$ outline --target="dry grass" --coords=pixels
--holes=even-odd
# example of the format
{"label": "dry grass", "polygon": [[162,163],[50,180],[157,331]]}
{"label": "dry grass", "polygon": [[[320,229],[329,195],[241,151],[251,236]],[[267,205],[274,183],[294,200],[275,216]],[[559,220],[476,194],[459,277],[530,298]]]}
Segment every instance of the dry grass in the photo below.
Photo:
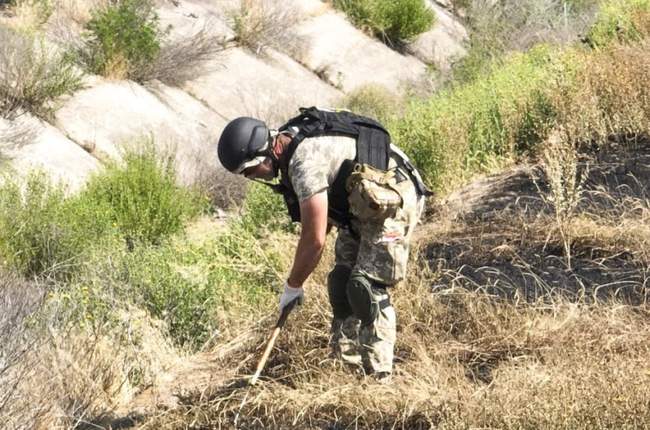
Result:
{"label": "dry grass", "polygon": [[3,42],[0,46],[0,118],[12,119],[24,112],[29,112],[43,118],[48,118],[56,108],[55,103],[60,96],[75,91],[81,87],[80,75],[61,55],[30,37],[0,25],[0,38]]}
{"label": "dry grass", "polygon": [[299,53],[303,48],[304,41],[291,30],[302,18],[295,8],[288,7],[282,3],[271,0],[239,0],[239,5],[228,12],[230,24],[235,34],[235,41],[242,46],[247,48],[257,55],[264,54],[268,48],[291,54]]}
{"label": "dry grass", "polygon": [[650,116],[650,90],[647,83],[650,79],[650,52],[648,42],[644,42],[637,45],[629,46],[615,45],[595,55],[590,55],[577,52],[573,54],[582,71],[571,84],[558,82],[550,96],[551,101],[557,111],[557,123],[561,125],[562,137],[565,141],[599,145],[605,147],[629,146],[634,149],[638,140],[648,133],[648,120]]}
{"label": "dry grass", "polygon": [[41,346],[40,340],[32,336],[28,328],[29,318],[40,305],[45,291],[40,286],[25,281],[12,274],[1,271],[0,276],[0,384],[3,388],[0,394],[0,421],[10,428],[21,429],[30,429],[44,412],[37,407],[31,407],[20,401],[20,387],[22,380],[31,373],[34,362],[31,355],[35,349]]}
{"label": "dry grass", "polygon": [[47,21],[51,15],[53,10],[51,0],[14,0],[10,5],[7,15],[4,19],[0,14],[0,21],[4,21],[13,28],[21,31],[32,32],[39,31]]}
{"label": "dry grass", "polygon": [[[175,363],[180,357],[161,337],[159,328],[150,326],[147,317],[138,311],[130,315],[124,315],[122,331],[109,332],[104,328],[95,327],[91,330],[68,327],[64,331],[49,324],[45,331],[32,331],[30,349],[22,354],[9,375],[14,391],[9,391],[5,407],[0,409],[0,417],[7,429],[19,429],[84,428],[111,418],[115,411],[130,403],[138,391],[154,383],[158,375]],[[12,338],[20,342],[25,342],[18,334],[12,334]]]}
{"label": "dry grass", "polygon": [[[188,398],[182,411],[168,412],[144,424],[143,428],[179,429],[184,428],[450,428],[637,428],[649,419],[647,405],[650,398],[645,387],[650,380],[647,363],[648,309],[623,306],[592,306],[561,301],[524,305],[502,302],[487,294],[452,287],[432,295],[427,277],[413,276],[410,283],[394,294],[399,319],[396,372],[391,386],[378,385],[351,368],[346,368],[328,356],[327,337],[329,315],[323,289],[312,289],[308,304],[295,315],[268,363],[264,382],[255,388],[241,388],[236,379],[253,372],[257,354],[249,347],[223,359],[223,366],[232,370],[232,383]],[[258,335],[252,344],[263,344],[262,336]]]}
{"label": "dry grass", "polygon": [[210,71],[219,65],[219,55],[226,47],[224,37],[212,31],[209,22],[204,27],[195,33],[163,44],[160,52],[155,62],[151,65],[151,69],[145,74],[145,80],[152,80],[156,79],[168,85],[181,86],[186,82]]}
{"label": "dry grass", "polygon": [[[253,373],[273,317],[263,320],[239,347],[222,356],[217,363],[231,379],[227,383],[189,395],[179,410],[166,411],[141,423],[142,429],[232,428],[333,429],[391,429],[542,428],[546,429],[647,428],[650,418],[650,367],[648,363],[650,255],[647,250],[650,238],[647,192],[643,181],[637,188],[612,186],[614,176],[623,182],[627,176],[620,172],[621,162],[594,167],[585,183],[585,197],[568,223],[572,240],[573,265],[568,268],[562,254],[562,237],[550,227],[554,224],[555,210],[538,195],[536,207],[517,203],[483,221],[480,216],[452,221],[442,212],[420,232],[409,280],[392,294],[398,314],[398,337],[393,384],[386,386],[377,384],[358,369],[348,367],[328,356],[329,306],[323,284],[332,261],[331,246],[307,291],[307,303],[291,317],[266,367],[262,384],[250,388],[242,387],[240,379]],[[650,169],[645,154],[630,154],[630,159],[640,160],[634,173],[639,177]],[[542,183],[538,191],[527,176],[532,192],[549,192],[548,183]],[[276,303],[270,303],[268,315],[272,315]]]}

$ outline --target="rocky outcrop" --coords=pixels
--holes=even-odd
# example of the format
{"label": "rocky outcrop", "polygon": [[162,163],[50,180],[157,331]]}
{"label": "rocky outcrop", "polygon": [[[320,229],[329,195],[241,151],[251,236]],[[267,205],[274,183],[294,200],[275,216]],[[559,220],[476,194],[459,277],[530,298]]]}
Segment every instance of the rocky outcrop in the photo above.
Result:
{"label": "rocky outcrop", "polygon": [[196,160],[209,159],[215,150],[216,138],[225,121],[215,113],[182,91],[159,84],[154,84],[150,90],[132,82],[120,82],[97,79],[93,85],[76,93],[57,113],[55,123],[67,136],[99,160],[119,159],[122,150],[130,144],[149,140],[163,151],[170,149],[176,151],[177,167],[181,183],[193,183]]}
{"label": "rocky outcrop", "polygon": [[285,54],[270,50],[267,57],[262,59],[241,48],[228,49],[217,61],[221,63],[213,71],[186,84],[184,88],[190,93],[202,101],[224,119],[228,120],[240,116],[248,115],[261,118],[275,124],[297,111],[298,107],[308,105],[332,105],[342,97],[342,93],[324,82],[311,72]]}
{"label": "rocky outcrop", "polygon": [[425,64],[413,56],[400,54],[355,28],[340,12],[330,11],[306,20],[297,26],[296,32],[307,41],[305,49],[297,54],[297,59],[331,85],[345,92],[351,91],[363,85],[372,84],[379,84],[393,91],[398,91],[405,82],[418,80],[426,71]]}
{"label": "rocky outcrop", "polygon": [[4,174],[23,176],[34,170],[45,172],[55,182],[61,182],[67,184],[69,192],[75,192],[85,183],[89,176],[100,168],[100,162],[85,151],[81,147],[65,137],[59,130],[49,124],[27,114],[25,114],[12,121],[0,120],[0,135],[7,136],[12,133],[7,146],[3,146],[2,155],[11,161],[11,169],[5,170]]}
{"label": "rocky outcrop", "polygon": [[468,41],[468,33],[464,26],[447,10],[439,5],[435,2],[428,0],[428,5],[434,12],[436,16],[435,24],[432,29],[422,34],[412,43],[408,47],[409,51],[415,56],[425,62],[434,66],[439,70],[443,72],[449,71],[454,61],[462,57],[466,54],[466,50],[465,46]]}

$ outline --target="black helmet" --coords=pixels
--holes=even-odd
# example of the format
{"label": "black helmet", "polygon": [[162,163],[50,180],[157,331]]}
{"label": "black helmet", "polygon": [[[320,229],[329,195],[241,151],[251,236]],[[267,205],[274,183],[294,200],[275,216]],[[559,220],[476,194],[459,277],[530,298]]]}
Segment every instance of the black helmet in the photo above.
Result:
{"label": "black helmet", "polygon": [[246,161],[254,159],[264,148],[268,141],[269,135],[269,131],[265,123],[257,119],[248,117],[240,117],[233,120],[227,124],[222,133],[218,143],[218,157],[222,165],[229,171],[234,172]]}

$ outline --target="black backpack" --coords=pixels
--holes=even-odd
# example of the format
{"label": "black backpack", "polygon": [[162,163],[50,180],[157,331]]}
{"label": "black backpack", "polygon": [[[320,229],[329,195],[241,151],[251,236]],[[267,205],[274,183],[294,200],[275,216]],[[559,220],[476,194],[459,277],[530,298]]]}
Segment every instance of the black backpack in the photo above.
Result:
{"label": "black backpack", "polygon": [[[294,136],[287,150],[286,164],[280,166],[281,176],[280,184],[274,186],[274,190],[282,194],[288,209],[292,221],[296,222],[300,221],[300,212],[298,199],[288,176],[288,163],[300,143],[306,138],[328,135],[353,137],[356,141],[356,160],[347,160],[343,163],[335,180],[328,190],[328,216],[340,225],[348,225],[350,220],[349,207],[345,182],[357,163],[370,165],[381,170],[387,170],[390,158],[392,154],[390,148],[390,136],[387,130],[377,121],[348,111],[332,111],[320,110],[315,107],[300,108],[300,114],[290,120],[279,128],[278,132],[289,132]],[[409,161],[399,157],[395,157],[399,166],[404,168],[409,174],[420,194],[430,194],[425,186],[411,173],[416,170]]]}

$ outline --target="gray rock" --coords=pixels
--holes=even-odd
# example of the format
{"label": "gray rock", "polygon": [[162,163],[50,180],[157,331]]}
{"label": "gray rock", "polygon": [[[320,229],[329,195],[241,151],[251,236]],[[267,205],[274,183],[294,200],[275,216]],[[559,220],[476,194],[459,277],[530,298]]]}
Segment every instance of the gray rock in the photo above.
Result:
{"label": "gray rock", "polygon": [[449,71],[454,61],[466,55],[466,50],[465,46],[468,41],[468,33],[464,26],[448,11],[434,2],[428,0],[428,5],[436,13],[436,21],[431,30],[424,33],[417,37],[415,41],[410,44],[408,48],[414,55],[426,63],[434,65],[439,70],[443,72]]}
{"label": "gray rock", "polygon": [[228,50],[223,57],[222,67],[187,83],[183,88],[215,110],[225,121],[239,116],[250,115],[267,121],[271,126],[296,113],[298,107],[309,105],[330,106],[342,96],[341,92],[323,82],[315,75],[285,54],[270,50],[269,57],[264,60],[243,49],[235,48]]}
{"label": "gray rock", "polygon": [[214,34],[223,35],[224,39],[232,39],[233,32],[224,21],[224,12],[223,4],[220,8],[215,2],[208,2],[197,0],[177,0],[173,1],[165,1],[158,7],[157,11],[160,21],[160,27],[168,31],[168,36],[171,40],[178,39],[190,36],[204,29]]}
{"label": "gray rock", "polygon": [[413,56],[400,54],[377,40],[368,36],[353,26],[341,12],[328,11],[312,17],[297,25],[295,31],[307,41],[304,51],[296,53],[296,58],[328,83],[348,93],[358,87],[372,83],[381,85],[393,91],[398,91],[402,83],[419,80],[426,70],[426,65]]}
{"label": "gray rock", "polygon": [[198,169],[194,163],[206,159],[206,154],[214,153],[214,145],[223,122],[217,115],[192,97],[179,90],[159,84],[152,84],[152,92],[133,82],[98,80],[98,83],[73,95],[56,114],[56,125],[72,140],[89,151],[100,160],[120,159],[123,150],[130,145],[149,140],[162,152],[172,150],[176,152],[176,165],[181,183],[189,184],[195,181]]}
{"label": "gray rock", "polygon": [[73,193],[81,188],[91,174],[95,172],[101,167],[99,162],[75,143],[68,139],[58,130],[49,124],[27,114],[25,114],[12,121],[8,121],[0,118],[0,136],[4,136],[5,143],[1,150],[3,155],[9,158],[9,163],[1,168],[3,172],[14,172],[20,176],[24,176],[34,170],[40,170],[48,174],[53,181],[66,184],[69,192]]}

